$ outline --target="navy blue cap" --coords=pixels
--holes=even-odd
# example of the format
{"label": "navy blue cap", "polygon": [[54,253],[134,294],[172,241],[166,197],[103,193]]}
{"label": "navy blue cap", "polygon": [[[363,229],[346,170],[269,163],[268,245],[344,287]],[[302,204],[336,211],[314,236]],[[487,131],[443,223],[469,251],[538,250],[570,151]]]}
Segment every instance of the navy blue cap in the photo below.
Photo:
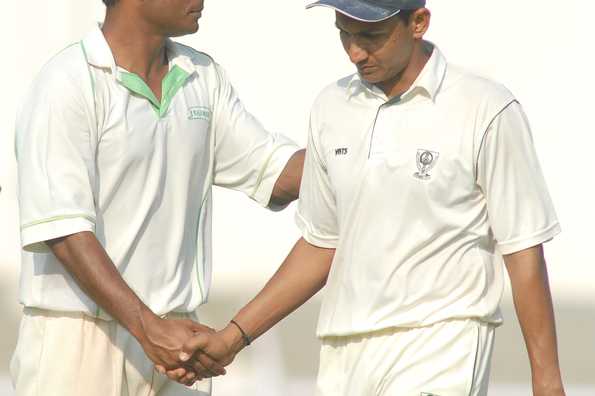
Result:
{"label": "navy blue cap", "polygon": [[402,10],[415,9],[425,7],[426,0],[320,0],[306,6],[306,8],[311,8],[317,6],[322,6],[332,8],[341,13],[353,19],[365,22],[378,22],[389,18],[397,14]]}

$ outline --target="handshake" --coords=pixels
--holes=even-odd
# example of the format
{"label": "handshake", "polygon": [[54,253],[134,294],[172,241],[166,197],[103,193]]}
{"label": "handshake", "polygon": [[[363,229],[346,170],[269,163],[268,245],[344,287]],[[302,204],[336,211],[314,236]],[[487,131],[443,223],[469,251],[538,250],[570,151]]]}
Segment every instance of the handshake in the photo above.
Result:
{"label": "handshake", "polygon": [[218,332],[207,326],[199,324],[187,319],[163,319],[152,314],[142,320],[142,331],[132,331],[147,355],[155,365],[155,369],[172,380],[188,386],[193,385],[196,381],[226,374],[225,367],[233,361],[237,353],[247,345],[250,341],[238,324],[232,321],[228,326]]}

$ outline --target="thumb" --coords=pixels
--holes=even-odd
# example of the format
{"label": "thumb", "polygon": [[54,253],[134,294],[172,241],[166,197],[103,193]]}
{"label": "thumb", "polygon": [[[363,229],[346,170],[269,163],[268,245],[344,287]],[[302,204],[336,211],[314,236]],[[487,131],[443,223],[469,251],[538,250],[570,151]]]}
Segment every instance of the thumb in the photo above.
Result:
{"label": "thumb", "polygon": [[181,361],[188,361],[195,352],[199,350],[204,350],[208,346],[209,342],[209,334],[205,333],[198,333],[191,337],[183,344],[179,357]]}
{"label": "thumb", "polygon": [[207,332],[211,333],[215,331],[214,329],[206,325],[191,321],[190,322],[189,328],[195,333],[203,332]]}

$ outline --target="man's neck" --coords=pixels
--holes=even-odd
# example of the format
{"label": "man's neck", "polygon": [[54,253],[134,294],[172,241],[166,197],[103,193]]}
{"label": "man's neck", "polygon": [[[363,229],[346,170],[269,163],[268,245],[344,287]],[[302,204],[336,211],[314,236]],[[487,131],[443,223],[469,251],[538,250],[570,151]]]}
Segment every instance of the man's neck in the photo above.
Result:
{"label": "man's neck", "polygon": [[102,27],[102,31],[113,54],[116,64],[130,72],[138,75],[146,81],[149,81],[163,76],[167,70],[166,41],[166,37],[161,36],[138,23],[131,23],[126,16],[119,12],[108,12]]}
{"label": "man's neck", "polygon": [[378,87],[385,93],[388,98],[391,98],[399,96],[406,92],[413,84],[423,69],[430,58],[434,47],[428,42],[421,40],[415,44],[409,63],[404,70],[392,79],[379,84]]}

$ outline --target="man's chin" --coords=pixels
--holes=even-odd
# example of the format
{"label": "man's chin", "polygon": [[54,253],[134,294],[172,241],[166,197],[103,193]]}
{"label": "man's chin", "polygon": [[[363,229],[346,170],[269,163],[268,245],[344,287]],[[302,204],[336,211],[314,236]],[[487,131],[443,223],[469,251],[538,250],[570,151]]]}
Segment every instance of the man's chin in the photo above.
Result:
{"label": "man's chin", "polygon": [[368,75],[360,73],[360,76],[362,80],[369,84],[377,84],[381,82],[382,82],[382,78],[372,75]]}
{"label": "man's chin", "polygon": [[179,28],[174,31],[170,31],[167,35],[169,37],[178,37],[196,33],[199,29],[199,25],[198,24],[194,24],[192,25],[181,27]]}
{"label": "man's chin", "polygon": [[364,70],[358,70],[359,74],[362,79],[368,83],[372,84],[376,84],[382,81],[384,76],[380,75],[382,73],[378,73],[378,71],[367,72]]}

